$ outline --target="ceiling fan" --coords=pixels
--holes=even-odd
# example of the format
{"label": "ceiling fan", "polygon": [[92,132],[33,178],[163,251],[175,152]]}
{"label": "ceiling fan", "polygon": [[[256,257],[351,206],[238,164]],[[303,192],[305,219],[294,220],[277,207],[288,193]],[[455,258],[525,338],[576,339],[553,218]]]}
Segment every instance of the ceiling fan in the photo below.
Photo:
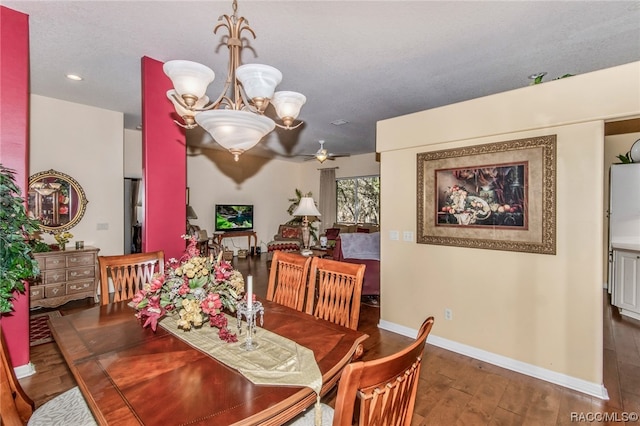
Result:
{"label": "ceiling fan", "polygon": [[328,159],[329,160],[333,160],[340,157],[348,157],[351,155],[346,153],[340,154],[329,153],[324,147],[324,140],[319,140],[320,146],[319,150],[314,154],[307,154],[303,156],[308,157],[303,161],[309,161],[315,159],[321,163]]}

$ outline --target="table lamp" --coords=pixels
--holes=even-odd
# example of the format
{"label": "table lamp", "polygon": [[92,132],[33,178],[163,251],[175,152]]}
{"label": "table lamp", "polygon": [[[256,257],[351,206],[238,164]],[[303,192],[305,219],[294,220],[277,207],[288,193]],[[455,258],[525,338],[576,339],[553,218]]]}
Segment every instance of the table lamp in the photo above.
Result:
{"label": "table lamp", "polygon": [[309,216],[322,216],[318,210],[312,197],[302,197],[297,207],[292,214],[294,216],[303,216],[302,227],[303,249],[300,253],[305,256],[310,256],[313,252],[309,248],[310,245]]}

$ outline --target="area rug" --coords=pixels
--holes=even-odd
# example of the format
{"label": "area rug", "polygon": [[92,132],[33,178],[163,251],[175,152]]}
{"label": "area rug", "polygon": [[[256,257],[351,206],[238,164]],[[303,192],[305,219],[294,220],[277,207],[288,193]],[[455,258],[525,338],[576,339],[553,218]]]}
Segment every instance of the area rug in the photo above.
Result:
{"label": "area rug", "polygon": [[35,346],[51,342],[54,340],[53,339],[47,322],[49,318],[61,317],[61,313],[58,310],[54,311],[30,315],[30,346]]}

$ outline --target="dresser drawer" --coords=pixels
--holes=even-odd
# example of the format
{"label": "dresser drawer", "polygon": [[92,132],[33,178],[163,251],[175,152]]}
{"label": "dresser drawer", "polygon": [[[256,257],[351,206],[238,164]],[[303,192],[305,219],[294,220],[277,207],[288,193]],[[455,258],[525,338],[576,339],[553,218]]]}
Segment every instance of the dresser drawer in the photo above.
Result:
{"label": "dresser drawer", "polygon": [[43,284],[51,284],[62,283],[67,280],[67,273],[63,268],[62,270],[50,270],[42,272],[43,280]]}
{"label": "dresser drawer", "polygon": [[45,290],[45,297],[50,298],[54,297],[63,296],[66,294],[66,286],[65,282],[60,284],[46,285],[44,286]]}
{"label": "dresser drawer", "polygon": [[95,258],[94,254],[90,253],[69,253],[66,257],[66,266],[70,267],[89,266],[94,267],[95,263]]}
{"label": "dresser drawer", "polygon": [[93,279],[88,281],[81,281],[69,283],[66,284],[66,294],[73,294],[83,292],[92,291],[94,288],[94,283]]}
{"label": "dresser drawer", "polygon": [[42,286],[31,286],[30,289],[30,299],[33,300],[38,300],[43,298],[44,296],[44,287]]}
{"label": "dresser drawer", "polygon": [[88,267],[84,267],[69,269],[67,270],[66,279],[68,281],[76,280],[80,279],[93,278],[95,274],[94,266]]}
{"label": "dresser drawer", "polygon": [[45,270],[56,269],[65,268],[66,266],[65,256],[61,256],[56,256],[44,257]]}

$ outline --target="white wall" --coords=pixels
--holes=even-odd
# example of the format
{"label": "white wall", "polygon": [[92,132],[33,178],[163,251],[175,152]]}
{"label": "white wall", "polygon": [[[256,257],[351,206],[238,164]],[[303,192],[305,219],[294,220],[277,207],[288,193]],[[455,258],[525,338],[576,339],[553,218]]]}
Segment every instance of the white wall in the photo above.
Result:
{"label": "white wall", "polygon": [[[70,241],[83,240],[85,245],[99,247],[102,255],[121,254],[123,245],[123,114],[121,113],[35,95],[31,95],[30,136],[30,157],[29,170],[30,174],[51,169],[70,175],[82,186],[88,200],[85,214],[79,224],[70,230],[75,237]],[[56,242],[47,233],[44,240],[49,243]],[[98,230],[98,224],[108,226],[108,230]]]}
{"label": "white wall", "polygon": [[[406,333],[415,330],[428,315],[434,315],[436,320],[430,341],[457,351],[601,397],[606,395],[602,382],[602,277],[603,219],[600,207],[603,199],[604,118],[634,117],[640,114],[640,62],[542,84],[379,122],[377,145],[382,157],[381,187],[382,195],[381,287],[381,326]],[[390,240],[387,233],[392,230],[416,232],[416,153],[549,134],[557,134],[556,229],[557,255],[544,255],[432,245]],[[453,321],[443,320],[445,308],[453,309]]]}

